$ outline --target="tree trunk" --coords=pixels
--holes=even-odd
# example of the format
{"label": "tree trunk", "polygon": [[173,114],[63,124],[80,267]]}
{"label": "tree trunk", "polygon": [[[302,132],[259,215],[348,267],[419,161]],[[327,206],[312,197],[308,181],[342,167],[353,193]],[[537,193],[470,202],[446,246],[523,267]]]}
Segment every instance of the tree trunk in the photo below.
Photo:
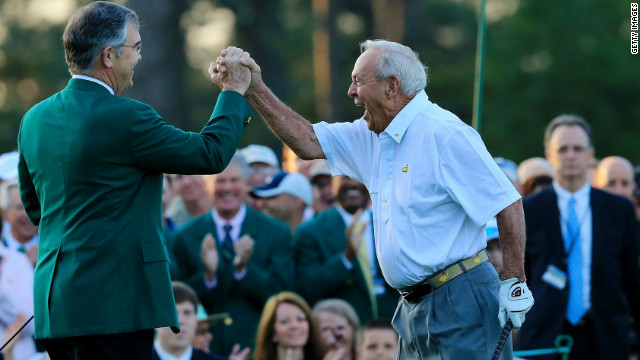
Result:
{"label": "tree trunk", "polygon": [[184,35],[180,26],[180,18],[185,10],[185,1],[177,0],[155,0],[152,4],[145,0],[129,0],[127,6],[137,12],[141,25],[140,31],[143,43],[141,63],[135,67],[134,86],[125,95],[151,105],[164,119],[168,123],[185,130],[188,126],[188,108],[184,95],[185,88],[183,80],[186,64]]}

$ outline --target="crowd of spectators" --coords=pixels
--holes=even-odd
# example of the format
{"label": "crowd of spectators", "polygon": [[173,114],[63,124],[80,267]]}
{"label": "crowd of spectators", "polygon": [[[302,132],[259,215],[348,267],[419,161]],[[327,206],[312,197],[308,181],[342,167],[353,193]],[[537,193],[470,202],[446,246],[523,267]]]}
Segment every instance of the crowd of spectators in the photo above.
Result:
{"label": "crowd of spectators", "polygon": [[[325,160],[301,161],[284,148],[282,166],[271,147],[252,145],[237,151],[226,170],[217,175],[165,175],[162,201],[166,243],[171,260],[170,269],[181,332],[175,335],[170,329],[157,329],[153,357],[160,359],[245,359],[392,360],[397,356],[397,334],[390,324],[400,295],[386,283],[376,258],[369,193],[364,185],[345,176],[333,176]],[[596,161],[588,125],[580,117],[567,116],[547,130],[544,157],[532,157],[519,163],[498,156],[494,160],[524,198],[527,227],[527,275],[536,303],[522,329],[514,334],[514,349],[548,346],[546,339],[567,331],[563,313],[576,299],[556,297],[567,286],[575,286],[573,270],[561,271],[558,281],[551,241],[554,230],[560,238],[567,237],[568,225],[556,222],[571,216],[563,206],[556,207],[556,199],[586,191],[581,235],[592,238],[584,271],[594,275],[578,283],[587,299],[584,311],[570,328],[592,327],[599,331],[612,331],[613,318],[635,326],[616,327],[617,334],[624,333],[637,352],[637,314],[640,303],[636,285],[639,271],[640,168],[621,156],[608,156]],[[2,213],[0,255],[0,339],[8,340],[33,313],[33,272],[38,256],[38,229],[29,222],[21,204],[17,179],[17,152],[0,155],[0,209]],[[4,359],[36,359],[44,348],[34,340],[32,322],[1,353]],[[502,266],[499,235],[495,219],[486,225],[487,245],[491,263],[500,275]],[[597,353],[610,345],[603,335],[593,339],[573,332],[578,347]],[[618,274],[620,279],[607,277],[610,287],[602,287],[599,272]],[[602,312],[601,300],[617,306],[615,313]],[[607,243],[600,240],[601,220],[607,222]],[[607,205],[601,205],[596,198],[602,193]],[[631,227],[623,220],[633,212]],[[553,328],[549,313],[556,317],[558,324]],[[554,302],[557,311],[544,308]],[[606,255],[606,268],[598,259]]]}

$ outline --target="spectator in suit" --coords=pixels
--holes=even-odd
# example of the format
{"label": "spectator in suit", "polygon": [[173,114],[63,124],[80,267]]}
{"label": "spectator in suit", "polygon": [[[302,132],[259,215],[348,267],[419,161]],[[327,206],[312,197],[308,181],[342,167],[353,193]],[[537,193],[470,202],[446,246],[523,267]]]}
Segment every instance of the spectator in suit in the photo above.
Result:
{"label": "spectator in suit", "polygon": [[[369,195],[365,185],[346,176],[339,176],[334,179],[337,196],[337,204],[329,210],[300,225],[294,235],[294,257],[296,264],[295,289],[312,304],[326,298],[339,298],[351,304],[363,322],[379,316],[392,317],[399,299],[399,294],[384,281],[375,252]],[[356,219],[366,225],[360,233],[354,234],[351,228]],[[347,238],[347,233],[353,234]]]}
{"label": "spectator in suit", "polygon": [[546,159],[539,157],[532,157],[521,162],[517,171],[522,187],[523,196],[527,196],[535,193],[551,185],[555,174],[555,170]]}
{"label": "spectator in suit", "polygon": [[[193,347],[192,343],[195,336],[198,322],[197,315],[197,310],[199,303],[196,293],[187,285],[183,283],[174,281],[172,284],[174,294],[180,327],[180,332],[176,334],[168,327],[160,328],[156,329],[156,337],[153,348],[153,359],[158,360],[224,360],[228,358],[222,356],[209,353]],[[246,360],[250,352],[249,347],[240,352],[238,347],[235,347],[228,360]]]}
{"label": "spectator in suit", "polygon": [[335,360],[356,360],[356,335],[360,327],[360,322],[356,313],[352,306],[342,299],[328,299],[318,302],[313,308],[313,315],[317,319],[321,333],[330,350],[338,351],[342,351],[342,356],[333,358]]}
{"label": "spectator in suit", "polygon": [[391,319],[377,318],[366,323],[360,330],[357,337],[357,350],[358,360],[396,360],[398,352],[398,346],[397,341],[398,335],[391,323]]}
{"label": "spectator in suit", "polygon": [[172,191],[174,195],[166,210],[166,216],[172,219],[176,227],[180,227],[191,220],[210,211],[212,206],[211,200],[207,195],[203,175],[190,175],[170,174]]}
{"label": "spectator in suit", "polygon": [[306,208],[312,204],[312,189],[308,180],[301,173],[290,173],[282,172],[273,177],[270,183],[264,185],[253,189],[251,195],[258,198],[258,207],[266,214],[284,222],[288,225],[292,234],[302,221],[304,214]]}
{"label": "spectator in suit", "polygon": [[229,312],[233,322],[230,326],[216,324],[212,326],[213,339],[211,348],[213,352],[228,353],[236,342],[243,346],[253,346],[256,328],[264,304],[270,296],[289,287],[292,274],[291,238],[287,226],[283,223],[260,213],[246,206],[244,202],[248,187],[245,179],[249,172],[241,154],[237,152],[225,170],[216,176],[207,177],[207,183],[214,206],[213,210],[184,225],[176,234],[175,255],[184,280],[195,290],[208,313]]}
{"label": "spectator in suit", "polygon": [[632,164],[625,158],[618,156],[610,156],[602,159],[599,163],[594,176],[593,187],[624,197],[634,202],[634,193],[636,186],[634,179],[634,172]]}
{"label": "spectator in suit", "polygon": [[562,115],[552,120],[545,132],[545,155],[557,172],[552,186],[524,200],[527,235],[525,269],[536,304],[527,315],[527,320],[520,332],[519,340],[522,349],[529,349],[553,347],[555,336],[567,333],[574,338],[571,359],[627,359],[629,354],[629,321],[631,310],[637,309],[639,304],[633,302],[640,287],[635,213],[632,204],[625,199],[591,187],[587,172],[594,152],[589,124],[577,115]]}
{"label": "spectator in suit", "polygon": [[8,225],[9,230],[4,235],[2,239],[2,244],[10,249],[23,253],[27,256],[34,267],[36,263],[38,254],[38,227],[34,225],[29,221],[20,197],[19,185],[17,178],[3,182],[0,186],[0,209],[2,212],[2,218]]}
{"label": "spectator in suit", "polygon": [[326,349],[316,321],[307,302],[297,294],[286,291],[272,296],[265,305],[259,324],[254,356],[254,360],[319,360],[324,359],[331,360],[335,354],[329,354],[325,357]]}

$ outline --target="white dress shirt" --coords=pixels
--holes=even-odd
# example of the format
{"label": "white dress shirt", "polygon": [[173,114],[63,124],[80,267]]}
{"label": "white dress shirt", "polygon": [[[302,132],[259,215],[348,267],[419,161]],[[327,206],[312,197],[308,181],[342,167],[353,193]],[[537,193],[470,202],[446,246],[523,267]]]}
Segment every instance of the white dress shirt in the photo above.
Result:
{"label": "white dress shirt", "polygon": [[372,196],[377,257],[385,279],[393,288],[404,288],[412,285],[453,263],[471,256],[486,247],[485,223],[499,212],[521,197],[491,157],[477,132],[451,113],[430,102],[425,92],[421,90],[401,111],[381,134],[377,135],[368,129],[366,121],[362,118],[351,123],[328,124],[323,121],[313,126],[319,142],[329,162],[333,175],[346,175],[364,183]]}
{"label": "white dress shirt", "polygon": [[585,305],[585,309],[590,309],[591,306],[590,297],[591,264],[592,260],[592,212],[590,204],[590,195],[591,187],[588,182],[576,192],[572,193],[565,189],[558,183],[555,180],[552,185],[557,195],[557,201],[560,214],[560,222],[562,231],[563,239],[568,239],[567,219],[568,217],[568,204],[571,197],[575,197],[576,203],[575,207],[580,227],[581,247],[582,261],[583,297]]}

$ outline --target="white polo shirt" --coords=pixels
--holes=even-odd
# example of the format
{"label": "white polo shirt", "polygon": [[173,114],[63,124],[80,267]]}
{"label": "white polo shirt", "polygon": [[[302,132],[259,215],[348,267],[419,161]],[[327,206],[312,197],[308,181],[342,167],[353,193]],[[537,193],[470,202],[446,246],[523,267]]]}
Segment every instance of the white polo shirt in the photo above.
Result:
{"label": "white polo shirt", "polygon": [[385,279],[393,288],[404,288],[412,285],[453,263],[471,256],[486,247],[485,223],[499,212],[519,199],[520,195],[493,160],[477,132],[451,113],[430,102],[425,92],[421,91],[398,114],[383,133],[377,135],[368,129],[366,121],[362,118],[351,123],[328,124],[323,122],[314,125],[314,130],[334,175],[346,175],[364,183],[370,191],[373,203],[374,230],[376,239],[376,252]]}

